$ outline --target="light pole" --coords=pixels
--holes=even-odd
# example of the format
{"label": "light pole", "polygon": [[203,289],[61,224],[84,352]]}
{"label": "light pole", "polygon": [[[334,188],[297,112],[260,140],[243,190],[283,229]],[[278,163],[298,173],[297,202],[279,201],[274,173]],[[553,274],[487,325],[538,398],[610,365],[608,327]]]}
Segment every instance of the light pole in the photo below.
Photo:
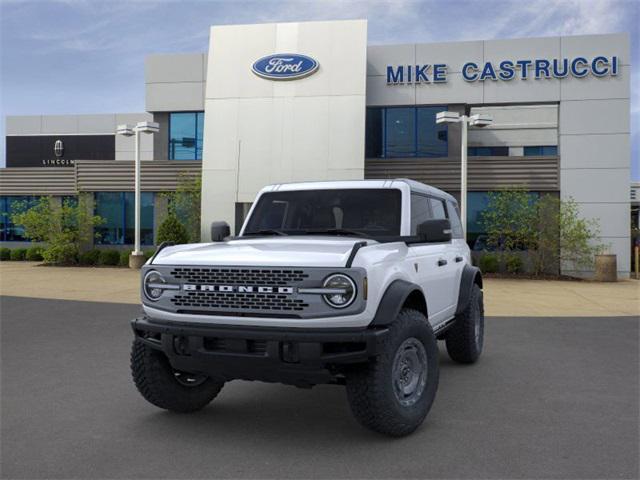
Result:
{"label": "light pole", "polygon": [[467,227],[467,163],[468,125],[483,127],[490,125],[492,122],[492,117],[484,114],[476,114],[469,116],[460,114],[456,112],[443,111],[436,114],[436,124],[447,123],[461,123],[461,161],[460,212],[464,238],[466,241]]}
{"label": "light pole", "polygon": [[139,122],[133,127],[129,125],[118,125],[116,133],[126,137],[135,136],[135,146],[134,179],[135,191],[134,210],[135,214],[134,227],[135,234],[134,249],[129,258],[129,267],[139,269],[144,263],[144,255],[140,248],[140,159],[140,133],[152,134],[159,132],[159,124],[155,122],[148,122]]}

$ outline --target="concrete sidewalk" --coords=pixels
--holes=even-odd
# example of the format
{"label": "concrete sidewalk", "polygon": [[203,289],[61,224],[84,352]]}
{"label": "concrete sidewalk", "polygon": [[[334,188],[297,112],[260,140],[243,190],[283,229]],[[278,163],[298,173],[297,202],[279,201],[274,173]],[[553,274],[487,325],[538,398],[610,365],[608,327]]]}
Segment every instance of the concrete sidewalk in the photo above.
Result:
{"label": "concrete sidewalk", "polygon": [[[575,317],[580,316],[640,316],[640,281],[628,280],[610,284],[580,281],[517,280],[507,279],[485,279],[485,308],[487,316],[538,316],[542,317],[557,316]],[[7,296],[133,304],[140,303],[139,272],[123,268],[95,267],[47,267],[31,262],[1,262],[0,267],[0,294]]]}

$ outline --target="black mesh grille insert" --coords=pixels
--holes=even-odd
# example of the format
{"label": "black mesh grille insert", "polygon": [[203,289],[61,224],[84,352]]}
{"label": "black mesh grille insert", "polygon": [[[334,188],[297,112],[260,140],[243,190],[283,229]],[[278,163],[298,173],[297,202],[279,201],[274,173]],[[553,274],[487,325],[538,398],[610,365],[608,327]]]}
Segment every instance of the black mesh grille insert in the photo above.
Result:
{"label": "black mesh grille insert", "polygon": [[230,293],[214,292],[190,291],[176,295],[171,299],[172,303],[178,307],[197,307],[221,310],[245,310],[268,311],[272,310],[283,311],[300,311],[309,306],[304,300],[300,299],[291,298],[287,295],[272,293],[274,294],[250,293]]}
{"label": "black mesh grille insert", "polygon": [[262,285],[277,286],[281,286],[290,285],[308,278],[308,274],[305,274],[303,270],[283,269],[239,269],[217,268],[189,267],[176,267],[171,272],[172,276],[187,283],[220,284],[229,285],[253,285],[258,286]]}

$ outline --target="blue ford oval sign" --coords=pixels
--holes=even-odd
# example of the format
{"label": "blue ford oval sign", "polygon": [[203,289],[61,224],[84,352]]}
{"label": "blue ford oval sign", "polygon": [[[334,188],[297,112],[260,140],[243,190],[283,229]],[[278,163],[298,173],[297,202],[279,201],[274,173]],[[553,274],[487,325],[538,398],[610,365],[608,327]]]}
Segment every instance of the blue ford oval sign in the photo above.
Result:
{"label": "blue ford oval sign", "polygon": [[319,65],[317,61],[312,58],[305,55],[297,54],[273,54],[259,59],[253,64],[252,69],[253,73],[265,79],[278,80],[290,80],[299,79],[310,75],[317,71]]}

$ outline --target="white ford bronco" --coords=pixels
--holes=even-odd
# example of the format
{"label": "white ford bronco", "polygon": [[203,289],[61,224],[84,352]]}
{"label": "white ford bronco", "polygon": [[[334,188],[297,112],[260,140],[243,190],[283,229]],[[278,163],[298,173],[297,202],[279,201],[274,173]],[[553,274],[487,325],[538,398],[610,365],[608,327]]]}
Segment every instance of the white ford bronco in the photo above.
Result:
{"label": "white ford bronco", "polygon": [[449,355],[456,362],[473,363],[479,358],[483,344],[484,317],[481,273],[471,263],[454,196],[417,182],[403,179],[323,182],[271,185],[260,191],[238,236],[231,237],[228,224],[214,221],[211,228],[212,243],[162,246],[143,268],[141,294],[145,315],[132,321],[134,336],[131,365],[134,382],[145,399],[158,407],[177,412],[191,412],[203,408],[218,395],[225,382],[236,379],[278,382],[303,387],[327,383],[345,385],[352,412],[361,425],[395,437],[411,433],[422,423],[434,400],[439,376],[437,339],[444,340]]}

